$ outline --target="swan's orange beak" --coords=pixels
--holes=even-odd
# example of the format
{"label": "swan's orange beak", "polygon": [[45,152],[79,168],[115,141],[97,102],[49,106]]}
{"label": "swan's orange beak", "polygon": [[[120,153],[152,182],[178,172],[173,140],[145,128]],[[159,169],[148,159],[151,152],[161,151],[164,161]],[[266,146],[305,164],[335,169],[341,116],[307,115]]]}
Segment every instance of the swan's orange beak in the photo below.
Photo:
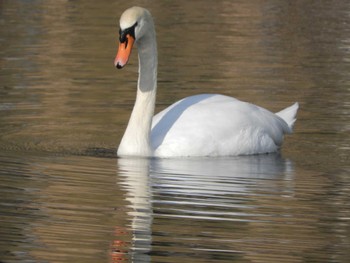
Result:
{"label": "swan's orange beak", "polygon": [[127,63],[129,59],[133,45],[135,40],[134,37],[129,34],[127,34],[124,42],[120,42],[119,45],[118,51],[116,57],[114,61],[114,65],[119,69],[123,68]]}

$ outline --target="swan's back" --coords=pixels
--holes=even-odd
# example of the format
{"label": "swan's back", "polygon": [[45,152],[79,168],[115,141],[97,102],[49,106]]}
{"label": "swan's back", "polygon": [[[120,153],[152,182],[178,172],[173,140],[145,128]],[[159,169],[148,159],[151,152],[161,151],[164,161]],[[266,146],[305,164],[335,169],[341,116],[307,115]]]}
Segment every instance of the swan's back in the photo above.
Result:
{"label": "swan's back", "polygon": [[297,109],[297,104],[280,112],[280,116],[262,108],[249,103],[243,102],[228,96],[212,94],[203,94],[185,98],[181,100],[154,116],[152,124],[151,141],[154,156],[164,157],[181,156],[215,156],[242,155],[275,152],[281,146],[284,133],[291,133]]}

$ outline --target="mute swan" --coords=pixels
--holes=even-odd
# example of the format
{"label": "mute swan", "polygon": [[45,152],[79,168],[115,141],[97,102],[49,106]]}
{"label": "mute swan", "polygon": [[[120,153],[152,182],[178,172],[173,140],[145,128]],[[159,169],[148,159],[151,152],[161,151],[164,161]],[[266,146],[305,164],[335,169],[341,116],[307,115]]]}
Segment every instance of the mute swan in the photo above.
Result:
{"label": "mute swan", "polygon": [[136,101],[127,127],[117,152],[118,156],[178,157],[193,156],[224,156],[258,154],[278,151],[282,143],[284,134],[291,134],[298,107],[297,103],[277,113],[273,113],[263,108],[227,96],[215,94],[201,94],[182,99],[154,116],[157,81],[157,50],[156,35],[153,20],[149,11],[140,7],[132,7],[123,12],[120,19],[120,26],[119,47],[114,63],[117,68],[122,68],[127,64],[134,42],[138,47],[139,67],[139,72]]}

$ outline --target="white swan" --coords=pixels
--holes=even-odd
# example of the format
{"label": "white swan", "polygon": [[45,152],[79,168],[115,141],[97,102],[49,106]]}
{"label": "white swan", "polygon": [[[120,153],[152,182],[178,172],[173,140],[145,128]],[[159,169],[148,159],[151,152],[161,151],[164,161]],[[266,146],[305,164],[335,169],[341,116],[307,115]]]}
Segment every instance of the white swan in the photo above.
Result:
{"label": "white swan", "polygon": [[149,11],[140,7],[133,7],[125,10],[120,19],[120,39],[119,48],[114,63],[117,68],[122,68],[127,64],[134,42],[137,44],[139,60],[139,74],[136,101],[127,127],[118,149],[117,156],[144,156],[167,157],[202,156],[223,156],[257,154],[277,151],[281,146],[284,135],[291,133],[298,107],[297,103],[275,114],[263,108],[222,95],[214,94],[204,94],[188,97],[177,102],[154,116],[157,81],[157,50],[156,37],[153,20]]}

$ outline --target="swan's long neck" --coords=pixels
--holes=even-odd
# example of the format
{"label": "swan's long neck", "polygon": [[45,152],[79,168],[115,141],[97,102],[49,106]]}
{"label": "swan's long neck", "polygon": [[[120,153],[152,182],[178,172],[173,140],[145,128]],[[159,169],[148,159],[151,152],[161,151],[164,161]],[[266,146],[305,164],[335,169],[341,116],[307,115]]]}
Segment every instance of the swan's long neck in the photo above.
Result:
{"label": "swan's long neck", "polygon": [[139,62],[139,74],[136,100],[128,125],[118,149],[118,155],[127,155],[148,156],[152,156],[152,150],[150,144],[150,135],[153,115],[154,115],[155,102],[157,85],[157,49],[155,31],[153,25],[150,25],[147,32],[137,43]]}

